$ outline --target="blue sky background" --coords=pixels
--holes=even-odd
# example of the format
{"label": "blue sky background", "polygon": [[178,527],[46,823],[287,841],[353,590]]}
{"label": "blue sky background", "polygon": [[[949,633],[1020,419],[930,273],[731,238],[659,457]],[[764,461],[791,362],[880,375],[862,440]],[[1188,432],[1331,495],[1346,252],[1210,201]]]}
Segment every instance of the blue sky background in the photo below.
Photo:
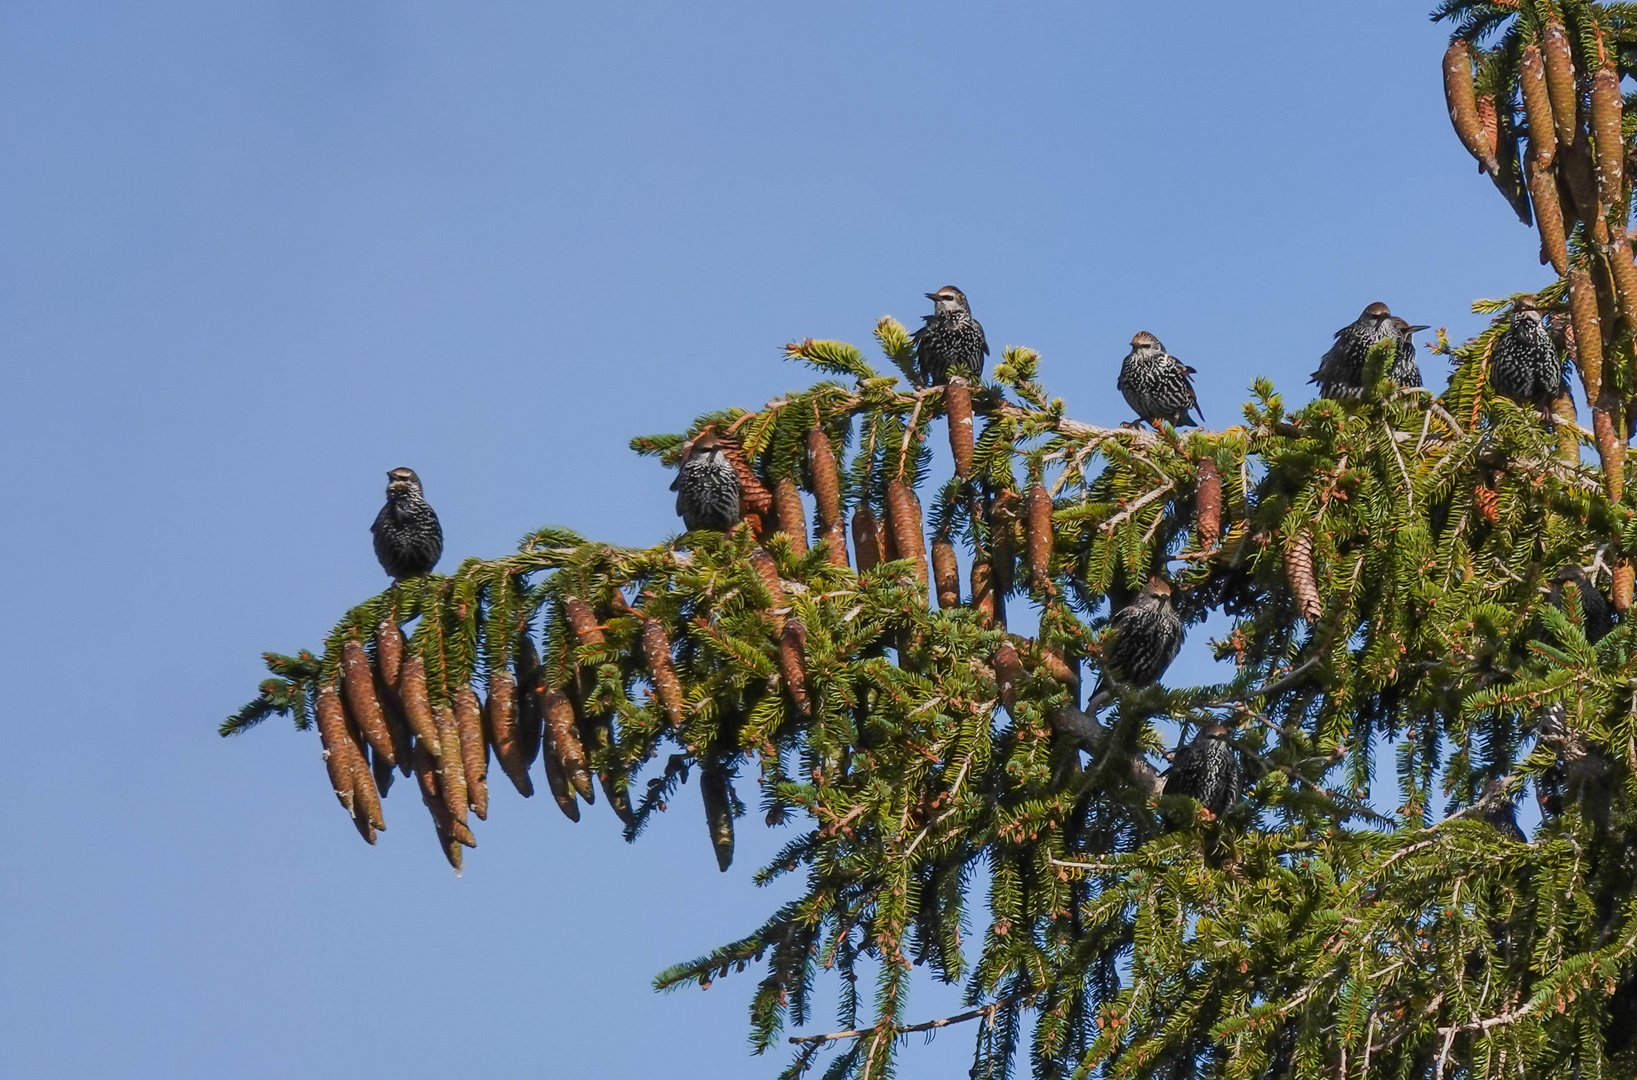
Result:
{"label": "blue sky background", "polygon": [[[840,4],[277,2],[124,4],[11,1],[0,20],[0,442],[5,863],[0,893],[0,1076],[24,1077],[536,1076],[772,1078],[784,1057],[750,1058],[743,1035],[751,975],[664,997],[649,990],[655,971],[750,929],[780,899],[748,879],[779,838],[745,822],[732,872],[717,874],[692,789],[632,848],[602,805],[572,828],[548,801],[498,792],[463,879],[449,874],[412,791],[387,800],[388,832],[367,850],[328,795],[316,739],[279,720],[227,743],[214,730],[262,678],[260,651],[315,646],[338,612],[384,585],[366,534],[390,466],[418,468],[448,531],[447,561],[506,552],[527,529],[554,522],[615,542],[647,545],[677,528],[664,470],[626,450],[631,434],[677,430],[701,410],[759,403],[808,377],[779,359],[781,342],[806,335],[867,342],[877,316],[918,317],[926,290],[958,283],[994,342],[1040,349],[1046,383],[1088,422],[1126,420],[1112,380],[1132,332],[1148,328],[1196,367],[1207,418],[1231,423],[1254,375],[1271,374],[1294,403],[1334,330],[1378,298],[1412,320],[1473,332],[1469,301],[1543,284],[1535,245],[1449,132],[1437,74],[1444,32],[1425,21],[1428,0],[1369,4]],[[963,1075],[969,1034],[958,1028],[907,1058],[904,1077]],[[952,994],[922,995],[914,1018],[949,1010]],[[1172,678],[1201,672],[1198,641]]]}

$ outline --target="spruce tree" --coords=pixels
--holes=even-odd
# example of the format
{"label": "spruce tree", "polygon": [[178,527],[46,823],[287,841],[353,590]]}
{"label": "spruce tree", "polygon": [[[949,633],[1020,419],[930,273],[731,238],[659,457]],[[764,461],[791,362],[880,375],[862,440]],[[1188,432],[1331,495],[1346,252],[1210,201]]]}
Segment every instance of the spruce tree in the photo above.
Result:
{"label": "spruce tree", "polygon": [[[825,378],[754,410],[728,409],[631,445],[674,466],[705,432],[726,447],[742,485],[744,522],[630,550],[543,527],[508,555],[401,582],[343,614],[320,654],[270,655],[260,695],[222,725],[232,735],[277,712],[318,731],[332,787],[364,838],[373,843],[394,768],[415,778],[441,848],[458,870],[500,775],[528,796],[539,777],[571,819],[601,796],[633,840],[686,782],[700,785],[710,845],[724,870],[751,813],[792,836],[760,878],[799,876],[803,893],[738,940],[659,974],[657,986],[700,985],[754,967],[753,1046],[766,1051],[809,1023],[821,979],[840,988],[834,1032],[794,1038],[786,1077],[890,1077],[908,1033],[966,1023],[976,1036],[972,1076],[1465,1078],[1637,1076],[1637,633],[1629,622],[1637,534],[1624,460],[1636,399],[1637,270],[1627,232],[1637,108],[1620,85],[1637,67],[1637,5],[1567,0],[1451,0],[1433,14],[1455,26],[1443,73],[1454,131],[1540,242],[1557,279],[1539,291],[1475,304],[1493,324],[1459,346],[1439,335],[1425,390],[1392,383],[1393,341],[1371,348],[1360,397],[1292,408],[1261,378],[1239,424],[1219,430],[1087,426],[1048,392],[1036,353],[1010,346],[987,381],[922,385],[909,332],[889,317],[874,328],[884,367],[845,342],[801,340],[785,352]],[[1168,581],[1190,626],[1219,611],[1232,625],[1212,646],[1235,674],[1217,686],[1121,685],[1088,702],[1113,616],[1155,575]],[[1543,311],[1591,413],[1584,428],[1567,389],[1543,411],[1492,389],[1494,347],[1520,310]],[[1245,782],[1220,815],[1165,789],[1170,727],[1229,740]],[[965,988],[965,1011],[920,1019],[908,996],[915,968]],[[933,475],[931,443],[948,438],[955,475]],[[1525,837],[1514,809],[1533,796],[1541,821]]]}

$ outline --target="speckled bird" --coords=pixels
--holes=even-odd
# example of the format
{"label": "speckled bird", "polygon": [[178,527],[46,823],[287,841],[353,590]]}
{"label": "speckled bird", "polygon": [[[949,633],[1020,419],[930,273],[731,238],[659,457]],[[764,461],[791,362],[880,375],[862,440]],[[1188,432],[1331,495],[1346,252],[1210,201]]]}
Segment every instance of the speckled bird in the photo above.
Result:
{"label": "speckled bird", "polygon": [[925,325],[912,335],[918,368],[923,382],[928,386],[945,385],[951,377],[960,376],[972,381],[980,380],[989,350],[982,326],[972,317],[965,293],[953,286],[947,286],[925,296],[934,301],[934,313],[924,317]]}
{"label": "speckled bird", "polygon": [[1164,774],[1163,794],[1188,797],[1197,801],[1215,817],[1219,817],[1239,799],[1243,781],[1242,764],[1229,739],[1229,729],[1219,722],[1212,722],[1203,728],[1194,739],[1176,751],[1170,767]]}
{"label": "speckled bird", "polygon": [[1163,420],[1177,427],[1198,425],[1190,415],[1190,410],[1203,417],[1191,379],[1195,371],[1167,352],[1163,344],[1151,333],[1140,331],[1132,338],[1130,351],[1124,359],[1116,385],[1138,417],[1157,425]]}
{"label": "speckled bird", "polygon": [[1144,586],[1133,601],[1114,615],[1102,648],[1102,675],[1087,711],[1093,711],[1112,698],[1109,681],[1133,689],[1145,687],[1157,681],[1176,657],[1184,636],[1183,622],[1175,608],[1170,584],[1158,577],[1153,577]]}
{"label": "speckled bird", "polygon": [[1509,326],[1495,342],[1490,365],[1489,382],[1496,393],[1520,403],[1536,405],[1544,416],[1550,416],[1550,405],[1565,388],[1564,365],[1541,311],[1524,305],[1516,311]]}
{"label": "speckled bird", "polygon": [[1367,306],[1356,321],[1336,332],[1334,343],[1309,381],[1318,385],[1322,396],[1338,400],[1353,400],[1361,396],[1369,348],[1382,340],[1396,340],[1397,350],[1387,377],[1400,387],[1418,387],[1423,384],[1417,361],[1413,333],[1429,328],[1424,325],[1412,325],[1392,314],[1385,303],[1376,302]]}
{"label": "speckled bird", "polygon": [[741,519],[741,487],[734,467],[723,444],[713,432],[708,431],[696,439],[689,450],[670,489],[677,492],[676,512],[681,516],[687,530],[709,529],[723,531],[730,529]]}
{"label": "speckled bird", "polygon": [[432,507],[425,500],[421,482],[414,470],[401,467],[389,471],[385,503],[371,527],[375,553],[384,571],[395,580],[429,574],[441,558],[444,540],[440,522]]}
{"label": "speckled bird", "polygon": [[[1536,791],[1543,814],[1553,818],[1563,811],[1565,804],[1589,795],[1595,801],[1601,801],[1600,786],[1609,772],[1608,762],[1598,750],[1588,744],[1582,733],[1569,726],[1564,703],[1556,702],[1536,708],[1532,724],[1538,741],[1553,748],[1557,759],[1536,780]],[[1553,575],[1546,601],[1559,610],[1567,610],[1567,585],[1573,583],[1578,589],[1582,618],[1582,629],[1588,642],[1595,645],[1614,628],[1614,615],[1611,603],[1579,565],[1571,563],[1562,567]],[[1546,640],[1556,640],[1542,628],[1539,635]]]}

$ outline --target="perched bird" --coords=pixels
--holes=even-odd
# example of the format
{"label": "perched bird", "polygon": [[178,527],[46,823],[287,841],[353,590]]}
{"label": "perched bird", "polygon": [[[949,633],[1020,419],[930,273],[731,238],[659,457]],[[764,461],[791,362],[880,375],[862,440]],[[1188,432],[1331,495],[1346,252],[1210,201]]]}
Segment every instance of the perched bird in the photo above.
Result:
{"label": "perched bird", "polygon": [[947,286],[934,293],[924,294],[934,302],[934,313],[924,317],[925,325],[912,336],[921,379],[928,386],[943,385],[957,375],[974,381],[981,377],[989,350],[982,326],[972,317],[965,293],[953,286]]}
{"label": "perched bird", "polygon": [[1338,400],[1356,399],[1361,395],[1368,351],[1372,345],[1384,340],[1394,340],[1397,344],[1395,357],[1388,374],[1389,380],[1403,387],[1420,387],[1423,380],[1417,364],[1413,332],[1428,329],[1426,325],[1412,325],[1391,314],[1386,304],[1378,302],[1368,305],[1356,321],[1336,332],[1335,343],[1325,355],[1309,381],[1318,385],[1322,396]]}
{"label": "perched bird", "polygon": [[1558,609],[1567,611],[1565,585],[1572,583],[1577,587],[1583,620],[1583,629],[1588,642],[1594,645],[1613,629],[1613,609],[1609,600],[1594,584],[1581,566],[1572,563],[1560,568],[1553,576],[1548,595],[1548,602]]}
{"label": "perched bird", "polygon": [[727,531],[741,519],[741,487],[734,465],[727,455],[723,442],[710,430],[696,438],[689,450],[670,489],[677,492],[676,512],[682,517],[687,530],[709,529]]}
{"label": "perched bird", "polygon": [[1229,740],[1229,729],[1219,722],[1213,721],[1203,728],[1194,739],[1177,750],[1170,767],[1164,774],[1163,794],[1188,797],[1197,801],[1215,817],[1219,817],[1239,799],[1243,778],[1242,767],[1237,753]]}
{"label": "perched bird", "polygon": [[1131,688],[1141,688],[1157,682],[1178,654],[1184,634],[1182,619],[1175,609],[1170,584],[1156,576],[1146,583],[1132,602],[1113,616],[1102,652],[1102,675],[1086,711],[1093,712],[1114,696],[1106,684],[1113,682]]}
{"label": "perched bird", "polygon": [[443,533],[437,515],[424,498],[420,479],[412,469],[401,467],[389,471],[385,503],[371,527],[375,553],[384,571],[395,579],[425,575],[431,572],[441,557],[443,549]]}
{"label": "perched bird", "polygon": [[1519,403],[1537,405],[1549,418],[1551,402],[1564,390],[1564,362],[1545,323],[1543,314],[1533,307],[1523,306],[1516,311],[1507,330],[1495,341],[1488,380],[1496,392]]}
{"label": "perched bird", "polygon": [[1167,352],[1162,343],[1152,334],[1142,330],[1131,339],[1131,350],[1125,358],[1117,382],[1117,387],[1139,417],[1157,425],[1162,419],[1176,427],[1197,425],[1189,410],[1202,414],[1191,379],[1195,371]]}

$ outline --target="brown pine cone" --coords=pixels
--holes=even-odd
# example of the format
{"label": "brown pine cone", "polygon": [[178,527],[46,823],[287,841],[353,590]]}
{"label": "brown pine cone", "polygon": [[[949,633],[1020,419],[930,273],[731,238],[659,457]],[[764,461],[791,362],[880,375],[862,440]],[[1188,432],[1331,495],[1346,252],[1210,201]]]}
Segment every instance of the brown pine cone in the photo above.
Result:
{"label": "brown pine cone", "polygon": [[981,613],[984,625],[994,625],[997,621],[997,613],[1003,621],[1003,608],[999,606],[993,584],[991,564],[986,558],[978,557],[973,560],[970,571],[971,595],[970,606]]}
{"label": "brown pine cone", "polygon": [[427,808],[432,819],[440,848],[457,874],[461,872],[463,861],[462,846],[455,835],[453,823],[446,804],[438,789],[437,772],[437,761],[431,754],[426,744],[417,742],[414,753],[414,769],[423,803]]}
{"label": "brown pine cone", "polygon": [[711,762],[701,764],[700,785],[709,833],[720,871],[726,872],[732,863],[734,849],[734,832],[729,781],[721,765]]}
{"label": "brown pine cone", "polygon": [[348,713],[370,747],[391,766],[397,763],[391,734],[375,689],[374,673],[362,644],[350,639],[342,647],[340,671],[343,692]]}
{"label": "brown pine cone", "polygon": [[1011,593],[1014,582],[1019,499],[1015,492],[1003,491],[994,496],[991,512],[991,570],[997,599],[1002,602]]}
{"label": "brown pine cone", "polygon": [[1604,208],[1620,208],[1622,222],[1625,217],[1623,182],[1623,158],[1626,147],[1622,136],[1623,100],[1619,74],[1611,68],[1604,67],[1593,76],[1590,97],[1590,125],[1596,162],[1596,180],[1599,200]]}
{"label": "brown pine cone", "polygon": [[554,688],[542,688],[538,696],[544,721],[544,748],[546,753],[554,758],[563,774],[579,795],[589,803],[594,803],[595,796],[581,738],[576,725],[574,705],[565,693]]}
{"label": "brown pine cone", "polygon": [[1460,141],[1487,172],[1495,174],[1499,169],[1495,152],[1494,99],[1487,99],[1489,117],[1484,117],[1483,104],[1476,96],[1473,67],[1474,57],[1471,42],[1458,39],[1451,42],[1444,55],[1443,66],[1444,87],[1449,115]]}
{"label": "brown pine cone", "polygon": [[958,376],[951,379],[944,392],[944,398],[949,438],[956,476],[962,480],[969,479],[972,470],[974,453],[974,417],[969,385],[964,378]]}
{"label": "brown pine cone", "polygon": [[814,497],[817,520],[820,532],[827,532],[843,521],[840,481],[836,458],[830,440],[822,428],[816,427],[808,431],[806,439],[806,455],[809,481]]}
{"label": "brown pine cone", "polygon": [[674,666],[669,638],[662,622],[655,618],[642,616],[641,643],[646,667],[658,701],[664,711],[668,723],[673,729],[680,728],[684,721],[685,704],[681,685]]}
{"label": "brown pine cone", "polygon": [[405,657],[401,669],[399,691],[406,718],[416,739],[428,748],[429,752],[438,758],[442,753],[438,731],[428,694],[425,676],[424,663],[420,656],[411,654]]}
{"label": "brown pine cone", "polygon": [[826,526],[818,539],[826,545],[826,560],[833,566],[844,568],[849,566],[847,547],[846,526],[842,521]]}
{"label": "brown pine cone", "polygon": [[606,639],[602,629],[591,607],[584,601],[572,595],[563,597],[562,605],[565,617],[575,637],[576,644],[582,647],[604,644]]}
{"label": "brown pine cone", "polygon": [[1199,459],[1195,495],[1195,524],[1197,541],[1200,551],[1207,552],[1214,550],[1221,536],[1222,494],[1222,481],[1214,460],[1208,456]]}
{"label": "brown pine cone", "polygon": [[1032,583],[1035,588],[1047,592],[1053,592],[1050,570],[1050,562],[1054,547],[1052,523],[1053,502],[1046,488],[1040,484],[1034,484],[1028,491],[1025,504],[1026,534],[1026,548]]}
{"label": "brown pine cone", "polygon": [[1474,502],[1480,514],[1486,522],[1492,525],[1499,523],[1498,500],[1498,494],[1495,490],[1481,482],[1474,487]]}
{"label": "brown pine cone", "polygon": [[912,560],[918,580],[924,589],[928,582],[929,576],[920,505],[913,489],[901,480],[894,480],[889,483],[887,495],[894,558]]}
{"label": "brown pine cone", "polygon": [[352,745],[346,731],[346,723],[339,695],[333,686],[327,685],[320,688],[316,696],[314,711],[321,742],[322,755],[333,792],[349,815],[354,815],[355,799],[354,795],[353,762],[348,752]]}
{"label": "brown pine cone", "polygon": [[1316,623],[1322,615],[1322,603],[1317,587],[1312,548],[1312,535],[1303,529],[1289,538],[1284,551],[1284,561],[1288,583],[1296,602],[1298,614],[1310,624]]}
{"label": "brown pine cone", "polygon": [[1009,715],[1017,721],[1017,691],[1024,681],[1025,673],[1016,649],[1010,642],[1004,642],[996,650],[993,661],[999,699]]}
{"label": "brown pine cone", "polygon": [[1526,161],[1525,170],[1535,214],[1537,227],[1541,240],[1541,262],[1550,264],[1559,275],[1566,273],[1568,266],[1566,239],[1567,225],[1559,199],[1557,177],[1553,169]]}
{"label": "brown pine cone", "polygon": [[[433,707],[441,744],[446,750],[438,760],[437,771],[438,788],[455,826],[468,829],[468,797],[464,763],[462,759],[459,731],[452,710],[440,704]],[[451,827],[451,833],[461,840],[461,829]],[[475,841],[467,846],[475,846]]]}
{"label": "brown pine cone", "polygon": [[745,457],[742,449],[736,440],[728,436],[718,435],[719,443],[733,467],[740,485],[742,507],[746,514],[755,514],[765,519],[773,508],[773,494],[768,490],[755,470]]}
{"label": "brown pine cone", "polygon": [[1520,59],[1518,76],[1525,114],[1529,125],[1529,156],[1536,168],[1547,169],[1553,162],[1557,148],[1557,137],[1543,57],[1538,44],[1530,43],[1524,49]]}
{"label": "brown pine cone", "polygon": [[461,684],[454,693],[453,709],[465,778],[468,806],[481,819],[486,820],[488,803],[487,775],[489,748],[484,736],[480,702],[469,684]]}
{"label": "brown pine cone", "polygon": [[533,787],[527,765],[523,760],[518,731],[518,697],[515,678],[510,670],[503,669],[488,673],[488,698],[485,711],[486,725],[495,750],[496,759],[507,777],[525,798],[533,795]]}
{"label": "brown pine cone", "polygon": [[945,610],[959,607],[961,602],[960,583],[956,552],[952,542],[946,537],[939,535],[932,542],[932,560],[933,574],[940,609]]}
{"label": "brown pine cone", "polygon": [[853,513],[852,524],[853,542],[858,574],[862,574],[874,569],[882,561],[881,534],[876,518],[867,503],[860,503]]}
{"label": "brown pine cone", "polygon": [[782,633],[785,623],[784,609],[788,609],[789,601],[776,565],[770,554],[761,548],[756,548],[749,557],[749,562],[770,598],[770,607],[766,613],[776,635]]}
{"label": "brown pine cone", "polygon": [[398,684],[406,647],[405,639],[400,628],[395,620],[389,618],[382,621],[377,628],[376,635],[377,658],[380,675],[386,686],[395,688]]}
{"label": "brown pine cone", "polygon": [[580,819],[580,813],[576,796],[555,756],[549,752],[542,755],[542,761],[549,789],[560,810],[572,821],[577,823]]}
{"label": "brown pine cone", "polygon": [[806,522],[799,489],[794,479],[782,476],[776,482],[774,488],[774,514],[778,530],[789,538],[793,552],[799,555],[805,555],[808,549]]}
{"label": "brown pine cone", "polygon": [[1577,110],[1578,100],[1575,71],[1571,46],[1565,27],[1555,14],[1549,17],[1541,36],[1542,58],[1544,62],[1547,87],[1559,151],[1575,143],[1579,137]]}
{"label": "brown pine cone", "polygon": [[1602,384],[1602,349],[1601,326],[1596,292],[1589,275],[1583,267],[1573,265],[1568,274],[1572,322],[1575,341],[1575,365],[1581,376],[1583,387],[1587,400],[1594,403],[1600,399]]}
{"label": "brown pine cone", "polygon": [[780,638],[777,656],[777,663],[782,683],[800,715],[806,718],[810,713],[810,699],[806,681],[805,660],[807,636],[804,624],[801,619],[793,617],[787,621]]}

